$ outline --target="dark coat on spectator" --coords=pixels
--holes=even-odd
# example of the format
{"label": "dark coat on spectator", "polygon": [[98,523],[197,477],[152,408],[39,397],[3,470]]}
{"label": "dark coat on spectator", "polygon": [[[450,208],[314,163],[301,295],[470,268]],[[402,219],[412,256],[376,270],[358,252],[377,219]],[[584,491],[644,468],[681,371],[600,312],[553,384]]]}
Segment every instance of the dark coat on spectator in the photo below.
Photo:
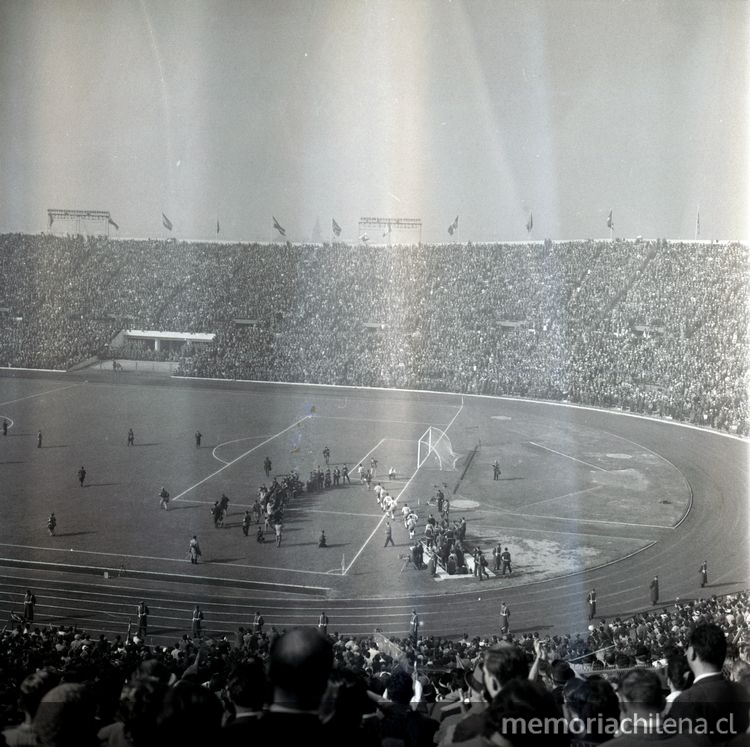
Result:
{"label": "dark coat on spectator", "polygon": [[[748,695],[740,686],[725,679],[719,672],[697,682],[678,696],[671,706],[668,717],[672,719],[689,719],[695,723],[698,719],[705,719],[706,728],[714,732],[710,737],[711,743],[715,744],[727,741],[731,736],[747,731],[750,721],[748,714]],[[718,730],[724,728],[719,719],[732,717],[733,734],[718,734]]]}
{"label": "dark coat on spectator", "polygon": [[388,738],[404,741],[405,747],[432,747],[434,735],[439,726],[438,722],[417,711],[413,710],[410,705],[404,705],[397,703],[390,703],[386,705],[379,705],[383,715],[380,727],[381,740]]}

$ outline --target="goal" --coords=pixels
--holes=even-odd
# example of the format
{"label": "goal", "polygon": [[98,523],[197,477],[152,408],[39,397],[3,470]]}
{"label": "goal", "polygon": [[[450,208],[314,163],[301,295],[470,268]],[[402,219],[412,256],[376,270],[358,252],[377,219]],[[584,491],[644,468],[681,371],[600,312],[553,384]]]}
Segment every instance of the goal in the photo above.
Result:
{"label": "goal", "polygon": [[453,451],[451,441],[445,432],[438,428],[430,426],[421,436],[418,443],[417,469],[421,468],[428,460],[432,459],[436,462],[438,470],[449,471],[454,470],[459,456]]}

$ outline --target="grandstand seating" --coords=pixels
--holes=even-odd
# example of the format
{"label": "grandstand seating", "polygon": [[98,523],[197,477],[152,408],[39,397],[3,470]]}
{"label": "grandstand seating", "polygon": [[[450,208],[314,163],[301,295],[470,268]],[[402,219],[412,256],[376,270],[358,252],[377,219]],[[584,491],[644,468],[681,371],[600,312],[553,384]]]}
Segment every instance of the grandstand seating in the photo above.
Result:
{"label": "grandstand seating", "polygon": [[193,243],[9,234],[0,237],[0,366],[66,369],[95,355],[161,359],[168,355],[132,345],[113,351],[107,345],[123,327],[217,334],[213,345],[185,349],[177,372],[189,376],[409,388],[561,400],[669,417],[747,435],[750,429],[748,339],[750,273],[747,247],[738,243],[689,243],[658,241],[590,241],[375,247]]}

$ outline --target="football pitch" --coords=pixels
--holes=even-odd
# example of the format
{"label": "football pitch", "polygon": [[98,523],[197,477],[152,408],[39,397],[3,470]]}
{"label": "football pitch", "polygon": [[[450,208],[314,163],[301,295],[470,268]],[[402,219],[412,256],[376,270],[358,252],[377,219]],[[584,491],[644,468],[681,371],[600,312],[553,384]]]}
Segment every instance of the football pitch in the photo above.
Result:
{"label": "football pitch", "polygon": [[[455,633],[455,615],[485,615],[481,601],[524,595],[524,604],[545,588],[573,588],[577,603],[563,614],[566,620],[581,616],[587,586],[598,577],[615,579],[612,603],[624,614],[633,594],[633,573],[644,586],[656,558],[662,570],[686,535],[708,533],[703,544],[716,542],[717,516],[710,503],[713,490],[735,511],[724,528],[740,547],[713,551],[712,570],[727,565],[725,581],[747,585],[746,504],[741,503],[742,476],[730,496],[713,479],[690,471],[694,441],[719,442],[746,457],[747,443],[639,418],[533,402],[443,394],[286,385],[241,384],[107,375],[92,370],[86,377],[0,378],[0,417],[9,420],[8,436],[0,436],[3,521],[0,525],[0,562],[15,573],[64,572],[87,578],[142,579],[152,590],[168,583],[191,583],[194,597],[203,589],[240,589],[244,598],[309,599],[311,604],[350,608],[363,600],[373,605],[366,625],[377,624],[378,600],[402,600],[405,607],[425,599],[446,612],[437,629]],[[467,548],[481,547],[492,564],[491,549],[500,544],[512,551],[512,577],[431,576],[403,563],[410,543],[398,509],[392,525],[395,547],[384,548],[386,518],[372,491],[358,480],[356,466],[377,460],[377,481],[419,516],[418,537],[435,506],[429,503],[439,486],[451,501],[451,519],[467,518]],[[285,510],[281,545],[268,533],[264,544],[256,541],[257,524],[242,534],[242,515],[253,506],[260,485],[295,470],[305,482],[312,470],[325,466],[323,448],[328,446],[332,467],[347,465],[352,483],[299,496]],[[417,465],[418,440],[430,426],[444,432],[458,458],[453,469],[443,469],[433,454]],[[209,509],[224,493],[229,497],[229,512],[222,528],[215,528]],[[197,567],[187,560],[188,542],[196,534],[203,554]],[[171,495],[168,511],[158,507],[162,485]],[[54,537],[46,529],[50,512],[58,518]],[[270,479],[263,471],[265,457],[273,462]],[[696,548],[694,576],[705,553]],[[318,548],[320,531],[325,531],[329,546]],[[493,461],[500,463],[500,479],[493,480]],[[129,428],[134,430],[135,445],[126,445]],[[87,471],[83,487],[77,479],[81,466]],[[194,432],[203,434],[198,448]]]}

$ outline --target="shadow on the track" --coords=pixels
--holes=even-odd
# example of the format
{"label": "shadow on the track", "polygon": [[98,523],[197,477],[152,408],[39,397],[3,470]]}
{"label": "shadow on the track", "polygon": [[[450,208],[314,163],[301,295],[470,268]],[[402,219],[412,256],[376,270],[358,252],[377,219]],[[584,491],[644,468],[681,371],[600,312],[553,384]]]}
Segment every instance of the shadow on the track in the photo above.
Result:
{"label": "shadow on the track", "polygon": [[97,532],[93,531],[78,531],[80,532],[62,533],[57,533],[53,536],[58,537],[70,537],[94,534]]}
{"label": "shadow on the track", "polygon": [[724,582],[719,582],[711,584],[706,584],[705,589],[713,588],[717,588],[728,585],[738,586],[747,582],[741,581],[726,581]]}
{"label": "shadow on the track", "polygon": [[44,445],[38,448],[45,449],[61,449],[68,448],[67,444],[52,444],[48,445]]}
{"label": "shadow on the track", "polygon": [[132,446],[136,447],[140,447],[138,446],[145,447],[156,446],[161,444],[161,442],[149,442],[145,443],[137,443]]}
{"label": "shadow on the track", "polygon": [[110,483],[89,483],[84,485],[83,488],[96,487],[114,486],[122,484],[118,482],[112,482]]}

